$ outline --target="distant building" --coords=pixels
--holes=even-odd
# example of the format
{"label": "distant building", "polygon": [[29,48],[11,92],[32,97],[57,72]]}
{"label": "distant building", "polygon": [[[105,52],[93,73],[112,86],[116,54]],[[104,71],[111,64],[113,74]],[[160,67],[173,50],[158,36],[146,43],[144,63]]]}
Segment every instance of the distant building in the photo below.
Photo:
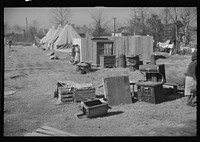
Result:
{"label": "distant building", "polygon": [[127,27],[122,27],[118,29],[115,33],[113,32],[110,34],[113,36],[120,36],[118,37],[123,36],[129,36],[132,34],[129,32],[129,28]]}

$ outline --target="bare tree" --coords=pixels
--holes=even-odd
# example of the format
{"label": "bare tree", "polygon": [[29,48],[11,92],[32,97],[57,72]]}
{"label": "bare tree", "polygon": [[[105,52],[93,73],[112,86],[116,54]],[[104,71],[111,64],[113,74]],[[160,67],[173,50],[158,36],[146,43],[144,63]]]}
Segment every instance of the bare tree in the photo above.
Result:
{"label": "bare tree", "polygon": [[130,13],[131,18],[128,20],[129,26],[131,33],[137,33],[142,35],[146,35],[146,28],[145,23],[146,25],[146,19],[148,18],[150,9],[145,7],[138,7],[136,8],[132,8],[131,11],[131,15]]}
{"label": "bare tree", "polygon": [[178,45],[180,41],[179,42],[178,35],[178,22],[180,19],[180,10],[179,12],[178,8],[174,7],[172,8],[166,8],[166,12],[169,14],[170,18],[170,19],[173,23],[175,28],[175,44],[176,54],[178,51]]}
{"label": "bare tree", "polygon": [[94,24],[93,22],[95,28],[93,29],[95,29],[93,33],[93,36],[100,36],[108,34],[106,32],[107,27],[108,29],[107,25],[110,21],[111,20],[107,20],[107,15],[106,17],[103,10],[98,10],[98,12],[92,13],[90,14],[92,19],[94,22]]}
{"label": "bare tree", "polygon": [[16,25],[15,24],[13,28],[14,30],[14,31],[18,33],[23,31],[23,27],[22,27],[17,24]]}
{"label": "bare tree", "polygon": [[[162,22],[164,25],[164,27],[168,27],[170,23],[170,18],[168,10],[168,8],[164,7],[166,8],[164,8],[160,11],[159,16],[161,18]],[[165,41],[168,35],[168,32],[166,31],[164,31],[164,39]]]}
{"label": "bare tree", "polygon": [[188,34],[188,28],[190,24],[196,20],[197,20],[197,9],[194,7],[185,7],[181,9],[181,13],[180,17],[182,21],[184,28],[183,33],[184,31],[184,42],[186,45]]}
{"label": "bare tree", "polygon": [[4,34],[7,34],[8,33],[10,29],[10,25],[8,23],[4,23]]}
{"label": "bare tree", "polygon": [[68,8],[54,8],[50,10],[50,17],[52,18],[51,22],[57,26],[57,25],[61,24],[62,26],[66,24],[70,19],[72,15],[71,10]]}
{"label": "bare tree", "polygon": [[31,36],[34,37],[34,35],[36,35],[39,30],[39,25],[37,21],[38,20],[34,20],[32,23],[32,24],[29,25],[29,31]]}
{"label": "bare tree", "polygon": [[168,8],[166,7],[162,9],[159,15],[159,16],[161,19],[164,25],[165,23],[165,25],[169,24],[170,18],[168,10]]}

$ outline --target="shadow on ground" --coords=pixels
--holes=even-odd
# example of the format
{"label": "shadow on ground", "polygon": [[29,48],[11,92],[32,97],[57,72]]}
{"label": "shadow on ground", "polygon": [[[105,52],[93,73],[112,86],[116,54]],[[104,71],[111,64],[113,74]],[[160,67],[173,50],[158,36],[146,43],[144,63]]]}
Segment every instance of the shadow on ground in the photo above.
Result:
{"label": "shadow on ground", "polygon": [[102,117],[107,117],[120,114],[124,112],[122,111],[110,111],[112,112],[107,112],[107,113],[101,116],[89,118],[87,118],[85,114],[76,114],[76,116],[80,119],[94,119],[99,117],[104,118]]}
{"label": "shadow on ground", "polygon": [[91,69],[91,72],[95,72],[99,70],[100,69]]}
{"label": "shadow on ground", "polygon": [[109,112],[105,115],[100,117],[106,117],[116,115],[123,113],[123,111],[110,111],[112,112]]}

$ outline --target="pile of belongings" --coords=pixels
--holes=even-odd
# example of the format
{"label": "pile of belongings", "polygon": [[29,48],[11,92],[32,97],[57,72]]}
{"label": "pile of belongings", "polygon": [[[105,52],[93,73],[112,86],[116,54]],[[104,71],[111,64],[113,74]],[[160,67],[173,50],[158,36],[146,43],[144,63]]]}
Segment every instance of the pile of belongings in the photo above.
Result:
{"label": "pile of belongings", "polygon": [[56,59],[58,60],[59,58],[60,57],[56,56],[55,52],[50,52],[52,53],[48,53],[47,56],[51,56],[48,58],[51,60],[55,60],[53,59],[57,60]]}
{"label": "pile of belongings", "polygon": [[75,99],[75,102],[78,98],[80,101],[80,97],[81,99],[85,97],[86,98],[90,98],[95,97],[95,87],[90,83],[86,83],[80,84],[73,81],[60,81],[58,82],[57,83],[57,84],[56,88],[54,92],[54,98],[58,98],[56,104],[61,104],[62,102],[61,97],[62,91],[59,90],[65,90],[65,92],[69,92],[69,93],[73,94],[73,99]]}
{"label": "pile of belongings", "polygon": [[57,45],[57,49],[66,49],[71,48],[72,45],[70,44],[64,44],[62,45]]}
{"label": "pile of belongings", "polygon": [[89,63],[83,62],[81,62],[77,64],[77,69],[75,70],[79,72],[80,70],[81,74],[85,74],[90,72],[92,69],[91,68],[91,64]]}

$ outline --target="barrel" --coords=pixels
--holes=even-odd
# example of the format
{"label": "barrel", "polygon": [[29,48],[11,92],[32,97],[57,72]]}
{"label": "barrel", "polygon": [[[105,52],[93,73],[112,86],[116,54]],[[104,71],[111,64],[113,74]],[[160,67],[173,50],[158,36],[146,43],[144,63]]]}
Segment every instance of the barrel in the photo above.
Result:
{"label": "barrel", "polygon": [[118,67],[126,68],[126,56],[123,54],[121,54],[118,58]]}
{"label": "barrel", "polygon": [[156,65],[156,59],[155,55],[151,55],[151,63],[152,65]]}

